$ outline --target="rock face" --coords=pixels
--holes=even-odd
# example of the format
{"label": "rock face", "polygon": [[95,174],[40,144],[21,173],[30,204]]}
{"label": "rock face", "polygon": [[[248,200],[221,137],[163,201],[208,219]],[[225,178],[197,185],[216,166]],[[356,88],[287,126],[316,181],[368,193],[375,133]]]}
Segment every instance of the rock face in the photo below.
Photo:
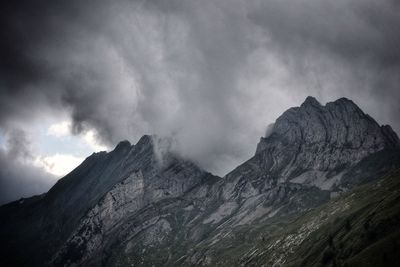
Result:
{"label": "rock face", "polygon": [[[261,138],[254,156],[222,178],[210,174],[189,161],[183,159],[169,150],[172,140],[144,135],[135,146],[124,140],[110,153],[100,152],[89,157],[77,168],[61,180],[46,194],[5,205],[0,208],[0,231],[2,255],[0,265],[45,266],[128,266],[231,265],[234,257],[237,265],[246,265],[255,260],[263,258],[258,242],[260,238],[265,242],[276,229],[331,200],[330,199],[367,182],[376,181],[382,174],[391,172],[400,166],[400,141],[389,126],[380,126],[369,116],[363,113],[352,101],[343,98],[323,106],[314,98],[308,97],[300,107],[291,108],[276,120],[266,136]],[[286,245],[304,242],[306,235],[293,240],[286,236],[263,249],[268,252],[274,247],[274,256],[270,265],[281,266]],[[259,238],[246,239],[253,234]]]}
{"label": "rock face", "polygon": [[102,246],[104,234],[110,231],[117,224],[126,217],[138,210],[145,205],[145,190],[143,174],[139,171],[133,173],[127,178],[113,187],[86,215],[65,245],[54,257],[52,264],[57,265],[60,263],[72,263],[74,258],[80,259],[76,263],[83,262],[89,259],[98,248]]}
{"label": "rock face", "polygon": [[291,108],[278,118],[269,136],[261,139],[257,147],[256,156],[262,158],[264,171],[278,174],[273,177],[281,182],[290,181],[318,186],[322,189],[331,189],[336,185],[340,184],[340,173],[353,166],[367,156],[386,149],[399,149],[399,139],[390,126],[380,126],[368,115],[364,113],[350,100],[343,98],[322,106],[314,97],[308,97],[300,107]]}
{"label": "rock face", "polygon": [[[99,230],[103,234],[111,230],[117,224],[144,207],[163,200],[179,197],[204,181],[217,179],[218,178],[200,169],[192,163],[168,153],[164,155],[161,162],[160,153],[156,149],[155,144],[160,142],[159,137],[146,135],[142,137],[135,146],[126,141],[121,142],[114,150],[109,153],[102,152],[96,153],[89,157],[77,168],[61,180],[46,194],[22,202],[14,202],[4,206],[0,210],[0,231],[2,239],[9,240],[12,244],[5,244],[2,248],[6,259],[13,263],[17,258],[21,261],[21,265],[43,265],[44,262],[54,264],[77,264],[85,261],[95,252],[102,248],[103,239],[99,241]],[[58,252],[54,251],[54,247],[59,247]],[[14,249],[13,244],[17,244],[18,248]],[[37,253],[38,248],[42,253]]]}

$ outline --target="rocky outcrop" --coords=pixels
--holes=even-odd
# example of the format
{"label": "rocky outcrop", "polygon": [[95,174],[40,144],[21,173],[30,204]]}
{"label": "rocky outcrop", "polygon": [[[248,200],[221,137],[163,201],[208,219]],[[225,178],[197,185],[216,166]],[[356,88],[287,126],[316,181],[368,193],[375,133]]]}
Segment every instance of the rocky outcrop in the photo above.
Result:
{"label": "rocky outcrop", "polygon": [[57,252],[51,262],[52,265],[65,265],[80,264],[92,257],[94,252],[98,251],[102,246],[104,239],[111,230],[115,227],[125,218],[145,205],[145,192],[143,176],[140,171],[131,174],[124,180],[113,187],[86,215],[72,235],[67,241],[65,245]]}
{"label": "rocky outcrop", "polygon": [[344,172],[368,156],[383,150],[396,150],[400,148],[399,139],[390,126],[381,126],[350,100],[342,98],[322,106],[314,97],[308,97],[304,103],[299,107],[292,108],[285,112],[277,119],[269,136],[261,139],[257,147],[256,157],[260,159],[263,171],[270,173],[280,182],[287,181],[298,183],[313,185],[325,190],[330,189],[340,185],[340,179]]}

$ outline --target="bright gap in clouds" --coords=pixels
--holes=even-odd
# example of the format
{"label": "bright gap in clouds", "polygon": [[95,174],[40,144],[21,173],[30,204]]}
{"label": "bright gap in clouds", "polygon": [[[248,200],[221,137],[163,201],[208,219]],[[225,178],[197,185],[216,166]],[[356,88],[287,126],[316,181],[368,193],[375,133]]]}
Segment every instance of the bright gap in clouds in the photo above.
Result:
{"label": "bright gap in clouds", "polygon": [[47,172],[56,176],[61,177],[69,173],[75,168],[88,156],[93,152],[106,151],[108,148],[97,141],[96,136],[96,132],[93,130],[89,130],[79,135],[71,135],[71,122],[66,120],[52,124],[48,127],[45,138],[42,142],[41,146],[45,148],[49,146],[55,146],[56,152],[52,150],[53,153],[43,152],[46,155],[38,155],[35,160],[34,165],[42,168]]}
{"label": "bright gap in clouds", "polygon": [[25,131],[21,130],[21,125],[15,125],[15,130],[4,132],[0,130],[0,205],[17,199],[23,197],[28,197],[46,192],[53,186],[56,181],[70,172],[80,164],[83,160],[94,152],[107,150],[107,147],[100,145],[96,139],[97,135],[95,131],[91,130],[85,132],[78,135],[72,134],[70,128],[71,123],[67,120],[55,123],[53,118],[45,118],[40,123],[33,121],[29,125],[31,130],[29,133]]}
{"label": "bright gap in clouds", "polygon": [[56,176],[61,177],[69,173],[70,172],[82,162],[84,158],[71,155],[59,154],[54,154],[56,155],[46,156],[41,156],[37,157],[34,163],[34,165],[42,168],[47,172]]}
{"label": "bright gap in clouds", "polygon": [[[72,123],[69,121],[64,121],[57,123],[50,125],[50,126],[47,131],[47,135],[52,136],[57,138],[72,137],[71,132]],[[106,146],[102,145],[97,141],[96,136],[96,132],[93,130],[89,130],[84,133],[80,134],[79,136],[75,136],[76,138],[80,138],[82,140],[94,151],[103,151],[108,149]]]}

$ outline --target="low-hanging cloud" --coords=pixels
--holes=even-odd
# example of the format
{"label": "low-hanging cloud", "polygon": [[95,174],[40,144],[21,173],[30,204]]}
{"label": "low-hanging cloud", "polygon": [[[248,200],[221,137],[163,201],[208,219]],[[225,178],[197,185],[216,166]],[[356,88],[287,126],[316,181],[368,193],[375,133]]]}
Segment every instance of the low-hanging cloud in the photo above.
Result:
{"label": "low-hanging cloud", "polygon": [[6,148],[0,148],[0,205],[11,201],[21,197],[28,197],[43,193],[56,182],[55,177],[45,172],[43,169],[35,167],[32,163],[34,161],[34,157],[31,152],[30,143],[26,133],[19,129],[12,129],[7,134],[8,138],[7,141]]}
{"label": "low-hanging cloud", "polygon": [[254,153],[257,139],[265,133],[265,127],[287,108],[299,104],[308,95],[314,95],[323,102],[343,96],[351,98],[381,123],[391,123],[398,132],[400,124],[395,118],[399,111],[400,94],[398,89],[400,64],[399,45],[400,6],[395,0],[375,1],[342,0],[331,2],[313,0],[291,1],[281,0],[165,1],[140,0],[134,1],[28,1],[21,2],[11,1],[0,10],[1,37],[0,50],[0,128],[7,129],[12,122],[53,115],[61,109],[68,112],[73,122],[72,130],[76,135],[94,128],[102,142],[112,145],[125,138],[135,142],[142,135],[147,133],[176,138],[179,152],[209,170],[223,174]]}

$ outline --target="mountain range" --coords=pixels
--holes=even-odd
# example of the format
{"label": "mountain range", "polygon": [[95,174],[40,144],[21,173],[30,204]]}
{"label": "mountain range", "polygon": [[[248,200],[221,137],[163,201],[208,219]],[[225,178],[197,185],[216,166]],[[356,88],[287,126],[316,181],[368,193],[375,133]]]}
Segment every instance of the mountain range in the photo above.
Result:
{"label": "mountain range", "polygon": [[0,207],[0,266],[400,266],[400,147],[400,140],[389,125],[381,126],[352,101],[344,98],[322,105],[314,97],[308,97],[301,105],[285,111],[268,129],[266,135],[259,140],[254,156],[223,177],[213,175],[168,148],[171,140],[153,135],[145,135],[134,145],[127,141],[120,142],[113,151],[94,153],[70,173],[61,179],[45,194],[12,202]]}

